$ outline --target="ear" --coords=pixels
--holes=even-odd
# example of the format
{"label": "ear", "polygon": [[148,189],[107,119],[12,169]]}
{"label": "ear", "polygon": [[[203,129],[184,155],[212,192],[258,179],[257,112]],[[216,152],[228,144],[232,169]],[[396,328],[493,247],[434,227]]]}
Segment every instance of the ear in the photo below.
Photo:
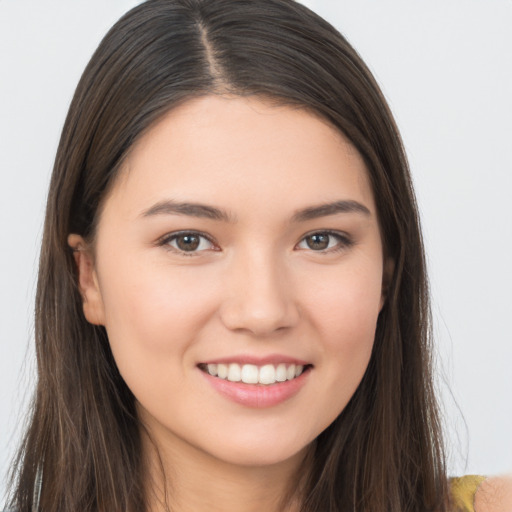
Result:
{"label": "ear", "polygon": [[78,283],[80,292],[82,299],[84,315],[88,322],[95,325],[105,325],[105,318],[103,301],[95,268],[93,255],[88,245],[80,235],[70,234],[67,241],[72,250],[77,269]]}
{"label": "ear", "polygon": [[384,260],[383,271],[382,288],[381,299],[379,309],[380,312],[385,304],[387,299],[389,287],[391,283],[395,267],[395,263],[394,259],[390,257],[386,257]]}

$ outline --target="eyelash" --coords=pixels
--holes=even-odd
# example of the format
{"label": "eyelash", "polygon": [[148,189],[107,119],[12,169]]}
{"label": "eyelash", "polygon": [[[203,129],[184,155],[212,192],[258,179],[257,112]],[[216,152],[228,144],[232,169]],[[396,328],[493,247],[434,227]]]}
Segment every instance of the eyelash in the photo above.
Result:
{"label": "eyelash", "polygon": [[[317,235],[326,235],[337,238],[339,242],[334,248],[320,250],[318,251],[312,250],[310,251],[325,255],[338,253],[349,248],[354,244],[353,240],[345,234],[336,231],[328,230],[319,230],[307,234],[300,240],[299,244],[308,238]],[[168,234],[158,240],[157,245],[160,246],[167,246],[168,250],[179,254],[186,257],[191,257],[198,256],[201,251],[192,251],[188,252],[171,246],[170,243],[181,236],[189,235],[206,239],[212,244],[214,244],[214,242],[209,236],[204,233],[196,231],[181,231]]]}
{"label": "eyelash", "polygon": [[319,251],[315,251],[311,249],[312,252],[316,252],[324,255],[331,254],[335,254],[347,249],[354,245],[354,241],[346,234],[344,233],[331,230],[322,230],[309,233],[304,236],[299,243],[301,243],[308,238],[312,237],[316,235],[327,235],[338,239],[338,244],[330,249],[324,249]]}
{"label": "eyelash", "polygon": [[157,245],[162,246],[166,246],[167,249],[180,255],[187,257],[199,256],[199,251],[194,251],[190,252],[184,251],[174,247],[170,246],[170,242],[182,236],[189,235],[203,238],[207,240],[212,244],[215,242],[207,235],[201,232],[195,231],[181,231],[165,235],[159,240]]}

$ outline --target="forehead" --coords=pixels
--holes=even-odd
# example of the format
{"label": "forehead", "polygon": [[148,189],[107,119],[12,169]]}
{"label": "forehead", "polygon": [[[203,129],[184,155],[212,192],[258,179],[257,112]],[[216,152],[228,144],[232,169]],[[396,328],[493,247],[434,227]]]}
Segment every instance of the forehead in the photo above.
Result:
{"label": "forehead", "polygon": [[280,209],[295,209],[307,203],[344,199],[357,200],[364,203],[371,212],[375,207],[364,161],[358,152],[338,130],[325,120],[305,109],[273,104],[264,99],[221,96],[207,96],[190,100],[170,111],[143,135],[130,151],[111,193],[139,210],[163,198],[225,204],[234,210],[259,210],[269,215]]}

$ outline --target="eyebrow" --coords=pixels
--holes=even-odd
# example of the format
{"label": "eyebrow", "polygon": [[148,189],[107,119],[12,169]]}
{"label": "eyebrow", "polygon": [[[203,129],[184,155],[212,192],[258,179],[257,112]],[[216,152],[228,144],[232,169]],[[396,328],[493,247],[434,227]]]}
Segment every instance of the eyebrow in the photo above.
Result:
{"label": "eyebrow", "polygon": [[[206,204],[186,202],[179,202],[172,200],[163,200],[150,207],[142,213],[142,217],[150,217],[163,214],[168,215],[180,215],[201,218],[205,218],[228,223],[237,223],[237,217],[224,210]],[[353,200],[339,200],[332,202],[308,207],[301,209],[295,211],[291,219],[291,223],[298,223],[322,217],[344,213],[358,213],[366,216],[370,216],[371,212],[365,205]]]}
{"label": "eyebrow", "polygon": [[366,216],[370,216],[371,214],[370,210],[362,204],[353,200],[341,200],[333,202],[309,207],[308,207],[295,212],[292,218],[292,222],[303,222],[321,217],[343,213],[356,213],[363,214]]}
{"label": "eyebrow", "polygon": [[231,223],[236,223],[236,218],[232,215],[225,211],[215,207],[199,203],[179,202],[172,200],[164,200],[157,203],[142,213],[142,217],[147,217],[164,214],[169,215],[180,215],[204,218]]}

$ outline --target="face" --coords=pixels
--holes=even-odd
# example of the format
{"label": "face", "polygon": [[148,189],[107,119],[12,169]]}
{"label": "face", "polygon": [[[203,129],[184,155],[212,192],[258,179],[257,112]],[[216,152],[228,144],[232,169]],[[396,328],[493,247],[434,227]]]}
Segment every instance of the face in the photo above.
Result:
{"label": "face", "polygon": [[[307,447],[342,411],[361,381],[371,355],[377,319],[383,303],[383,252],[375,206],[363,159],[336,129],[310,113],[257,100],[232,97],[209,96],[189,101],[170,112],[136,143],[103,206],[93,250],[77,253],[85,315],[90,322],[105,325],[118,368],[136,398],[140,417],[158,442],[178,451],[180,446],[218,460],[243,466],[272,464],[289,459]],[[69,243],[75,246],[84,242],[72,234]]]}

